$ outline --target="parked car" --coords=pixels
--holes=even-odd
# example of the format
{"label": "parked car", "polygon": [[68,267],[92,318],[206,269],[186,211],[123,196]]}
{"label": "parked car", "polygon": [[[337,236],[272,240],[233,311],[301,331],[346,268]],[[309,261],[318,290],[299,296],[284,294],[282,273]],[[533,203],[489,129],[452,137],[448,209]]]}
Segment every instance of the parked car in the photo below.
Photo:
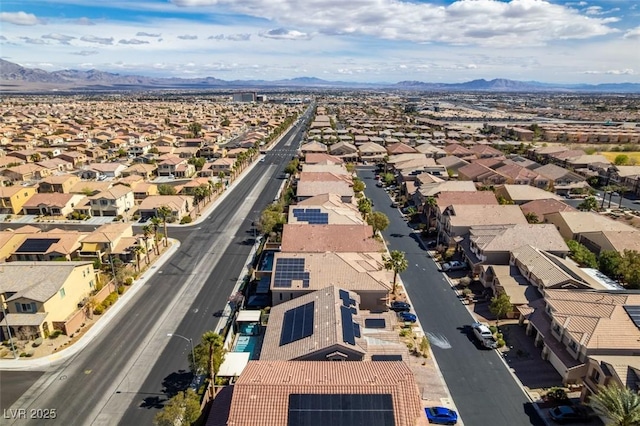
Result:
{"label": "parked car", "polygon": [[560,405],[549,410],[550,416],[554,422],[562,424],[590,422],[595,416],[595,412],[590,407],[584,406],[576,406]]}
{"label": "parked car", "polygon": [[417,319],[416,315],[408,312],[399,312],[398,315],[401,320],[405,322],[409,322],[413,323],[417,321]]}
{"label": "parked car", "polygon": [[408,303],[400,301],[392,301],[390,305],[390,309],[396,312],[406,312],[410,311],[411,306]]}
{"label": "parked car", "polygon": [[442,270],[445,271],[452,271],[463,270],[468,268],[468,266],[466,262],[456,261],[449,261],[451,262],[447,262],[442,265]]}
{"label": "parked car", "polygon": [[379,187],[383,187],[383,183],[381,181],[377,181],[379,182],[376,182],[376,186]]}
{"label": "parked car", "polygon": [[497,342],[490,329],[485,323],[476,322],[471,325],[475,338],[486,348],[489,349],[497,349]]}
{"label": "parked car", "polygon": [[435,406],[437,407],[429,407],[425,408],[425,412],[429,423],[435,424],[446,425],[455,425],[458,420],[458,415],[456,411],[449,409],[445,407]]}
{"label": "parked car", "polygon": [[435,248],[436,248],[438,244],[437,245],[437,240],[432,240],[428,242],[427,241],[426,247],[430,249]]}

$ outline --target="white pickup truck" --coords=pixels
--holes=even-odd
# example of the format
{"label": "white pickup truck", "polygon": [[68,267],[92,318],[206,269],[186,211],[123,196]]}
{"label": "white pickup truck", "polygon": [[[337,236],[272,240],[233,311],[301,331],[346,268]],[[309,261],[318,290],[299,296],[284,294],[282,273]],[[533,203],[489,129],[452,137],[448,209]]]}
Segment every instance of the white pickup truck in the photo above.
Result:
{"label": "white pickup truck", "polygon": [[474,335],[479,342],[486,348],[491,349],[497,349],[497,342],[490,329],[488,325],[480,322],[476,322],[471,325]]}

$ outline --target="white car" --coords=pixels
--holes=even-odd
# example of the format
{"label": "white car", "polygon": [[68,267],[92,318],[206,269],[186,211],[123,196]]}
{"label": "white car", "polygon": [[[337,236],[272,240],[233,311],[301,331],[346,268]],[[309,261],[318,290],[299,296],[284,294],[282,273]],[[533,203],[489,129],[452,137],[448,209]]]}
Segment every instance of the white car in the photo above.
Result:
{"label": "white car", "polygon": [[464,270],[468,268],[468,266],[465,262],[457,261],[449,261],[451,262],[447,262],[442,265],[442,270],[445,271],[449,271]]}
{"label": "white car", "polygon": [[488,325],[480,322],[476,322],[471,325],[474,335],[479,342],[486,348],[491,349],[497,349],[497,342],[490,329]]}

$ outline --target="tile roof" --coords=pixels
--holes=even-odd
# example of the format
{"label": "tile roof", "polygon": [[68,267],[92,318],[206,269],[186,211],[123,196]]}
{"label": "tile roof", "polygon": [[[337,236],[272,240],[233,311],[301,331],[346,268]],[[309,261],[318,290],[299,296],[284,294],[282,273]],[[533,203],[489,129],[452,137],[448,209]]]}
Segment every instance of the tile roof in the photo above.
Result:
{"label": "tile roof", "polygon": [[342,164],[345,162],[338,157],[324,153],[309,153],[305,155],[305,164]]}
{"label": "tile roof", "polygon": [[516,225],[480,226],[471,227],[470,232],[470,238],[484,254],[491,251],[500,252],[511,251],[527,244],[545,251],[569,253],[569,250],[564,240],[553,224],[518,224]]}
{"label": "tile roof", "polygon": [[547,199],[540,199],[531,201],[521,205],[520,208],[524,214],[532,213],[536,215],[539,221],[543,222],[545,214],[564,211],[578,211],[571,206],[559,200],[549,198]]}
{"label": "tile roof", "polygon": [[391,394],[396,426],[422,426],[426,424],[426,419],[421,406],[418,389],[412,372],[405,362],[362,362],[296,361],[292,362],[278,361],[250,361],[234,387],[233,395],[227,426],[256,425],[283,426],[287,425],[289,395],[294,394]]}
{"label": "tile roof", "polygon": [[353,196],[354,194],[352,187],[350,184],[344,181],[300,181],[297,186],[296,195],[299,197],[308,197],[326,193],[334,193],[341,196]]}
{"label": "tile roof", "polygon": [[289,213],[288,224],[298,223],[298,219],[294,216],[293,211],[296,207],[303,208],[319,208],[324,213],[328,213],[328,224],[364,224],[362,217],[356,206],[351,203],[346,203],[342,202],[340,196],[336,194],[327,193],[311,197],[299,202],[289,209]]}
{"label": "tile roof", "polygon": [[372,227],[368,225],[353,225],[285,224],[283,230],[281,248],[281,252],[369,252],[384,251],[384,246],[382,242],[372,237],[373,233]]}
{"label": "tile roof", "polygon": [[436,200],[438,207],[442,210],[448,206],[455,204],[462,205],[460,204],[493,205],[498,205],[497,199],[492,191],[443,191],[436,195]]}
{"label": "tile roof", "polygon": [[505,195],[509,199],[515,202],[528,201],[542,199],[554,199],[559,200],[562,198],[550,192],[539,188],[528,185],[519,185],[505,184],[496,188],[496,193]]}
{"label": "tile roof", "polygon": [[[382,257],[382,253],[328,253],[276,253],[274,257],[274,271],[272,275],[271,288],[274,289],[273,283],[276,271],[278,267],[277,260],[281,258],[300,258],[305,259],[304,271],[309,272],[309,286],[306,290],[311,291],[321,289],[331,285],[339,286],[348,290],[357,292],[363,290],[386,291],[390,289],[393,276],[391,272],[384,269]],[[304,290],[301,280],[292,282],[292,289],[297,291]]]}
{"label": "tile roof", "polygon": [[68,262],[46,261],[36,262],[18,261],[16,262],[1,263],[0,268],[0,293],[5,293],[9,292],[16,293],[7,299],[7,302],[21,298],[25,298],[41,302],[45,302],[58,292],[75,268],[89,266],[93,272],[93,262],[85,261],[72,261]]}
{"label": "tile roof", "polygon": [[519,207],[515,205],[475,205],[455,204],[448,207],[449,215],[449,220],[452,226],[461,226],[470,227],[476,225],[498,225],[521,224],[528,224]]}

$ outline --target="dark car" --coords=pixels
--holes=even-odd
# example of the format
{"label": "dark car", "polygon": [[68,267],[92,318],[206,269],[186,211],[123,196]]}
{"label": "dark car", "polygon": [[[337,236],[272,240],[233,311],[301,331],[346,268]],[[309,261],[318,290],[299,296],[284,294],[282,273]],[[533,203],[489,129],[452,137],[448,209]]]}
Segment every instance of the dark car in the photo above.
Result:
{"label": "dark car", "polygon": [[416,315],[408,312],[399,312],[398,315],[401,320],[405,322],[409,322],[413,323],[417,321],[417,319]]}
{"label": "dark car", "polygon": [[390,305],[390,309],[396,312],[406,312],[410,311],[411,306],[408,303],[399,301],[392,301]]}
{"label": "dark car", "polygon": [[590,422],[595,415],[595,414],[590,407],[582,406],[573,406],[563,405],[552,408],[549,412],[550,416],[554,422],[562,424]]}
{"label": "dark car", "polygon": [[425,408],[425,412],[429,423],[445,425],[456,425],[458,418],[456,411],[443,407],[435,406],[437,407],[429,407]]}

